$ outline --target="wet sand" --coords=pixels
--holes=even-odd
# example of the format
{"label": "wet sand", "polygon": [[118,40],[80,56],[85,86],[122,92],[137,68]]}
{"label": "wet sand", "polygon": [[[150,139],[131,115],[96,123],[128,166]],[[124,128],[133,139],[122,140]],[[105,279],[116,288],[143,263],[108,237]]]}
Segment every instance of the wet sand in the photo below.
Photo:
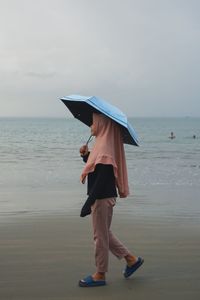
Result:
{"label": "wet sand", "polygon": [[128,215],[117,210],[113,220],[113,230],[124,243],[137,255],[141,255],[145,260],[144,264],[131,279],[125,280],[122,275],[124,263],[111,256],[109,270],[107,277],[108,286],[95,288],[78,288],[78,280],[94,272],[93,245],[90,218],[80,218],[76,209],[73,213],[50,216],[35,216],[13,219],[11,223],[0,223],[0,300],[30,300],[35,299],[39,300],[90,299],[163,299],[200,300],[200,286],[199,282],[200,274],[199,268],[200,264],[200,242],[199,225],[191,218],[182,218],[150,216],[144,218]]}

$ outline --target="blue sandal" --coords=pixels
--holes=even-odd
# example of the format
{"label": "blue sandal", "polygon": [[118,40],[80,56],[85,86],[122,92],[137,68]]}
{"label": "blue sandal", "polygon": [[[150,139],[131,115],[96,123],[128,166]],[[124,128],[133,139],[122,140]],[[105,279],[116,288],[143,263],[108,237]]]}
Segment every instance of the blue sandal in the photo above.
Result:
{"label": "blue sandal", "polygon": [[135,263],[130,267],[127,265],[125,269],[123,274],[125,278],[127,278],[131,276],[143,263],[144,261],[145,260],[140,257],[138,257],[138,259],[136,263]]}
{"label": "blue sandal", "polygon": [[106,285],[106,281],[105,280],[101,280],[95,281],[92,276],[89,276],[79,281],[79,286],[82,287],[93,287],[102,286]]}

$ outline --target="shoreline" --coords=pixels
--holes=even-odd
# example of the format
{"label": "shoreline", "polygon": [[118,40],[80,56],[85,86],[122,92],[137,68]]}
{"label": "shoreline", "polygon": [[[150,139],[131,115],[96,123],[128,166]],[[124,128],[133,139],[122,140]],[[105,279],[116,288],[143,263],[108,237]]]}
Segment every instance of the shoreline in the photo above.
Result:
{"label": "shoreline", "polygon": [[[118,196],[115,210],[119,216],[121,215],[128,219],[138,219],[138,220],[146,218],[163,219],[170,220],[174,218],[181,221],[190,219],[191,222],[196,222],[200,225],[199,215],[200,213],[200,205],[199,198],[200,188],[195,186],[168,186],[162,185],[160,186],[137,186],[126,199],[120,199]],[[73,189],[62,190],[64,189],[48,190],[40,189],[36,190],[30,189],[24,189],[5,191],[0,191],[0,202],[1,206],[0,219],[0,226],[5,223],[8,224],[25,218],[35,218],[50,217],[54,215],[61,216],[70,216],[79,217],[81,207],[86,199],[85,189],[83,188],[75,190]]]}

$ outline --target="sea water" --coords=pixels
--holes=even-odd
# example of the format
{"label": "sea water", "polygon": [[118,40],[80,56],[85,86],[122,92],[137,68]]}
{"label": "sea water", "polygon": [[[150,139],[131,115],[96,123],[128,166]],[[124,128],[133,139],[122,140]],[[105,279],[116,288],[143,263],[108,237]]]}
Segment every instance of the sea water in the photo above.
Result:
{"label": "sea water", "polygon": [[[80,174],[84,165],[80,158],[79,149],[87,140],[90,134],[90,129],[79,121],[75,119],[33,118],[0,118],[0,216],[5,215],[66,210],[70,207],[77,207],[85,197],[86,187],[80,184]],[[176,188],[188,188],[198,190],[200,186],[200,118],[130,118],[129,120],[138,134],[140,147],[125,145],[130,189],[147,190],[157,186],[172,190]],[[168,138],[173,130],[176,139]]]}

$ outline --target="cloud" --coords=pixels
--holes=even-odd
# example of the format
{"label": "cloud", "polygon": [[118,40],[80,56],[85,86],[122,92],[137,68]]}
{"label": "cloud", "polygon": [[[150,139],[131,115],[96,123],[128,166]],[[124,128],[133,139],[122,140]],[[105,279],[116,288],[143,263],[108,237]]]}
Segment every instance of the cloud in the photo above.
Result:
{"label": "cloud", "polygon": [[[27,101],[31,102],[32,112],[37,115],[38,104],[43,103],[40,112],[44,115],[63,115],[57,106],[56,98],[67,94],[76,93],[100,96],[117,105],[130,115],[185,115],[185,111],[194,116],[200,114],[199,93],[200,61],[199,57],[200,47],[200,23],[198,13],[200,6],[199,1],[171,0],[167,1],[153,0],[109,0],[105,1],[89,0],[42,0],[38,2],[18,0],[14,1],[0,0],[0,25],[2,29],[0,37],[0,108],[0,115],[19,114],[26,114]],[[43,109],[50,100],[52,105],[47,109]],[[8,101],[12,101],[12,111]]]}
{"label": "cloud", "polygon": [[24,74],[30,77],[33,77],[41,79],[47,79],[53,77],[57,76],[56,75],[56,73],[54,72],[45,72],[47,73],[37,72],[31,71]]}

